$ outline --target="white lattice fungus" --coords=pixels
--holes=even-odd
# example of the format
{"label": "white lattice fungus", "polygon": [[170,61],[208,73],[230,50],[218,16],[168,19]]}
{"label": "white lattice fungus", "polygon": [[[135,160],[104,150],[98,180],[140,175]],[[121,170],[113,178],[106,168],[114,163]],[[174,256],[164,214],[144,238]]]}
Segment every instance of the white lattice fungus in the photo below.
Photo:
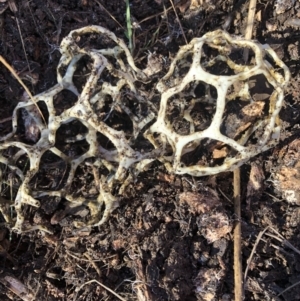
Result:
{"label": "white lattice fungus", "polygon": [[[284,89],[290,78],[289,70],[278,58],[273,50],[267,45],[261,45],[256,42],[231,37],[225,32],[220,30],[206,34],[201,38],[195,38],[188,45],[181,47],[170,67],[168,73],[157,83],[157,88],[161,94],[160,108],[156,122],[151,127],[147,134],[155,146],[169,144],[173,152],[171,170],[178,174],[189,174],[195,176],[201,176],[215,174],[233,169],[241,165],[250,158],[272,147],[278,141],[280,128],[278,117],[284,98]],[[268,109],[265,115],[261,116],[256,122],[249,124],[248,128],[239,140],[231,138],[221,133],[221,129],[227,103],[238,98],[254,103],[250,92],[248,79],[262,74],[273,88],[273,93],[269,96]],[[209,125],[205,130],[195,131],[195,124],[200,120],[192,119],[190,115],[195,103],[194,98],[190,103],[190,107],[184,111],[183,117],[190,122],[190,130],[188,134],[183,135],[176,132],[167,116],[170,109],[171,98],[177,102],[180,95],[184,89],[192,87],[202,82],[214,88],[217,94],[215,101],[215,112]],[[223,163],[215,166],[204,166],[198,163],[187,166],[182,162],[182,155],[187,154],[195,155],[194,151],[204,139],[214,140],[230,147],[235,155],[228,154]],[[245,47],[252,49],[255,56],[253,65],[241,65],[234,62],[230,57],[232,50]],[[225,62],[234,74],[230,75],[216,75],[209,73],[206,69],[215,65],[218,62]],[[204,45],[217,50],[219,55],[205,62],[203,51]],[[255,132],[260,132],[257,143],[245,146],[248,139]],[[238,83],[242,86],[233,93],[229,93],[230,87]],[[267,54],[275,64],[277,69],[273,68],[266,58]],[[201,101],[211,102],[211,95],[207,94]],[[150,135],[155,133],[160,135],[155,139]],[[185,74],[180,73],[181,69],[185,69]]]}
{"label": "white lattice fungus", "polygon": [[[12,120],[12,131],[0,138],[0,163],[10,169],[17,175],[20,186],[14,201],[16,216],[14,230],[21,232],[38,229],[49,231],[41,226],[30,226],[25,222],[24,205],[39,206],[41,198],[46,196],[63,198],[75,204],[86,204],[90,209],[91,217],[86,226],[97,226],[106,221],[110,213],[118,204],[118,198],[132,181],[135,174],[144,170],[156,159],[160,160],[170,172],[198,176],[209,175],[233,169],[257,154],[268,149],[278,141],[280,128],[278,116],[283,100],[283,91],[290,77],[288,69],[277,57],[270,47],[251,41],[231,37],[225,32],[215,31],[193,40],[187,45],[181,48],[173,61],[167,74],[159,80],[157,87],[160,97],[159,109],[154,103],[147,92],[150,74],[148,65],[145,73],[135,66],[134,60],[124,42],[106,29],[99,26],[88,26],[71,32],[61,43],[60,50],[62,55],[57,70],[58,84],[43,93],[34,96],[34,101],[47,107],[46,125],[30,99],[19,102],[13,113]],[[273,88],[273,93],[265,103],[263,112],[254,119],[249,117],[245,125],[241,124],[242,132],[235,136],[226,135],[226,123],[222,123],[226,118],[227,111],[226,106],[238,99],[250,106],[255,102],[252,97],[249,78],[262,74]],[[68,174],[61,187],[51,190],[37,188],[32,182],[36,175],[41,174],[42,156],[52,154],[69,166]],[[98,197],[92,199],[74,195],[71,188],[77,168],[83,164],[91,166],[99,172],[106,171],[99,175],[98,190]],[[224,160],[213,160],[206,164],[195,162],[184,165],[184,155],[196,156],[204,142],[211,146],[210,141],[215,141],[219,150],[225,144],[228,148]],[[86,129],[84,133],[77,134],[73,137],[65,137],[65,143],[84,141],[88,146],[81,154],[74,156],[59,147],[57,142],[61,128],[68,128],[71,132],[74,121]],[[251,65],[241,65],[231,60],[231,52],[244,47],[252,49],[255,56],[255,63]],[[106,46],[100,49],[78,45],[86,36],[99,38]],[[27,141],[18,138],[17,130],[20,119],[19,110],[27,119]],[[63,95],[77,100],[62,111],[56,108],[55,100]],[[224,64],[232,71],[230,75],[215,75],[208,71],[220,62]],[[19,168],[17,162],[23,156],[28,156],[29,168]],[[214,58],[207,60],[204,45],[219,53]],[[81,71],[83,58],[89,66],[88,76]],[[115,111],[124,117],[111,122]],[[197,95],[201,84],[206,92],[201,96]],[[10,220],[4,209],[0,206],[6,221]],[[200,113],[203,106],[208,113],[208,117]],[[231,88],[238,83],[241,88],[235,91]],[[196,110],[202,116],[200,120],[195,114]],[[78,77],[82,77],[80,83],[74,83]],[[181,122],[187,124],[186,128],[180,126]],[[276,69],[271,66],[271,62],[275,63]],[[172,110],[179,113],[174,117]],[[205,118],[206,128],[202,125]],[[269,62],[264,56],[270,56]],[[255,141],[248,144],[249,139]],[[82,222],[77,226],[85,226]],[[144,142],[140,143],[141,136]],[[160,67],[155,69],[160,72]]]}

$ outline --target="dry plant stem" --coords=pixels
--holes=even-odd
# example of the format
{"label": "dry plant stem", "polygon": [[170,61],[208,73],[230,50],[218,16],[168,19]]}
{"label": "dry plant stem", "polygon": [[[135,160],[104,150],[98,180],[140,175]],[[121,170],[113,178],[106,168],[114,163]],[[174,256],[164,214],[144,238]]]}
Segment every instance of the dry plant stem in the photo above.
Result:
{"label": "dry plant stem", "polygon": [[241,244],[241,220],[240,187],[240,168],[238,168],[233,171],[234,177],[233,183],[234,185],[234,211],[236,220],[235,224],[234,233],[234,273],[235,301],[242,301],[244,296],[243,291],[243,286],[242,267]]}
{"label": "dry plant stem", "polygon": [[300,255],[300,251],[296,248],[281,235],[277,230],[272,227],[269,228],[278,236],[273,235],[269,233],[266,233],[267,236],[274,238],[280,242],[284,245],[288,247],[295,252]]}
{"label": "dry plant stem", "polygon": [[12,120],[12,117],[9,117],[5,118],[1,120],[0,119],[0,123],[4,123]]}
{"label": "dry plant stem", "polygon": [[[31,73],[30,65],[28,59],[28,58],[25,47],[24,41],[22,37],[22,34],[21,29],[19,23],[18,17],[15,15],[15,18],[19,33],[22,45],[22,46],[24,53],[28,68],[28,69]],[[14,0],[13,1],[9,1],[9,4],[10,8],[14,14],[18,11],[15,3]]]}
{"label": "dry plant stem", "polygon": [[22,39],[22,35],[21,28],[20,27],[18,18],[16,16],[16,21],[18,29],[20,35],[21,43],[22,41],[22,46],[24,53],[28,68],[29,72],[31,72],[30,64],[29,63],[28,58],[25,47],[23,37]]}
{"label": "dry plant stem", "polygon": [[[235,293],[235,301],[240,301],[244,299],[244,291],[242,269],[241,242],[241,210],[240,187],[240,168],[237,168],[234,172],[234,212],[237,220],[234,231],[234,271]],[[250,0],[248,14],[247,25],[245,34],[245,38],[251,40],[252,35],[254,20],[256,5],[256,0]],[[249,49],[245,47],[244,54],[244,61],[247,62],[249,54]]]}
{"label": "dry plant stem", "polygon": [[278,297],[283,294],[287,291],[300,284],[300,281],[297,282],[287,288],[277,295],[277,297]]}
{"label": "dry plant stem", "polygon": [[252,259],[253,257],[259,242],[264,234],[270,227],[269,226],[264,229],[264,230],[259,233],[259,235],[258,235],[253,248],[249,257],[247,261],[247,266],[245,270],[244,277],[244,283],[246,283],[246,280],[249,268],[252,261]]}
{"label": "dry plant stem", "polygon": [[167,23],[167,27],[169,36],[171,36],[170,24],[169,26],[169,24],[167,11],[164,2],[163,4],[164,12],[163,13],[165,18],[167,22],[165,23]]}
{"label": "dry plant stem", "polygon": [[[262,231],[258,235],[253,248],[251,252],[250,256],[247,261],[247,265],[244,276],[244,283],[246,283],[247,273],[248,273],[249,267],[252,261],[252,259],[257,248],[259,241],[262,240],[262,236],[265,234],[265,235],[273,238],[279,241],[283,244],[288,247],[294,251],[298,254],[300,254],[300,251],[287,241],[277,230],[272,227],[268,226]],[[276,295],[279,296],[281,295],[290,289],[300,284],[300,282],[298,282],[283,290],[280,294]],[[266,233],[268,229],[269,230],[270,230],[276,234],[278,236],[273,235],[269,233]]]}
{"label": "dry plant stem", "polygon": [[34,298],[33,294],[30,292],[29,291],[27,287],[18,279],[14,277],[7,275],[5,276],[0,278],[0,283],[1,283],[9,290],[20,298],[21,300],[26,301],[32,301]]}
{"label": "dry plant stem", "polygon": [[[255,15],[256,5],[257,0],[250,0],[249,7],[247,23],[247,25],[245,33],[245,38],[247,39],[251,39],[253,30],[254,20]],[[244,60],[246,63],[248,60],[249,50],[247,47],[244,51],[244,56],[243,54]]]}
{"label": "dry plant stem", "polygon": [[97,265],[94,261],[92,257],[86,252],[85,251],[84,255],[87,259],[88,258],[89,261],[94,268],[98,274],[100,277],[102,273],[101,272],[101,271]]}
{"label": "dry plant stem", "polygon": [[159,16],[163,15],[163,13],[164,15],[166,11],[167,12],[173,8],[171,7],[167,8],[166,9],[164,5],[164,11],[159,13],[157,13],[148,17],[147,17],[144,19],[138,22],[140,24],[147,21]]}
{"label": "dry plant stem", "polygon": [[170,0],[172,6],[178,22],[182,33],[186,44],[188,44],[188,42],[186,38],[185,34],[180,21],[173,2],[174,1]]}
{"label": "dry plant stem", "polygon": [[[88,281],[81,285],[77,290],[77,292],[81,290],[85,285],[95,282],[96,283],[102,287],[104,288],[115,296],[120,300],[123,301],[127,301],[127,300],[123,298],[111,289],[106,286],[98,281],[94,279],[89,281]],[[76,295],[75,296],[76,298]]]}
{"label": "dry plant stem", "polygon": [[45,125],[47,124],[43,115],[41,111],[31,93],[27,87],[23,82],[16,72],[15,71],[1,55],[0,56],[0,61],[12,74],[17,80],[24,89],[30,98],[32,102],[33,102],[41,116],[43,120]]}
{"label": "dry plant stem", "polygon": [[104,4],[102,4],[97,0],[93,0],[110,16],[118,25],[119,27],[120,25],[120,28],[124,29],[124,28],[111,13],[102,5]]}

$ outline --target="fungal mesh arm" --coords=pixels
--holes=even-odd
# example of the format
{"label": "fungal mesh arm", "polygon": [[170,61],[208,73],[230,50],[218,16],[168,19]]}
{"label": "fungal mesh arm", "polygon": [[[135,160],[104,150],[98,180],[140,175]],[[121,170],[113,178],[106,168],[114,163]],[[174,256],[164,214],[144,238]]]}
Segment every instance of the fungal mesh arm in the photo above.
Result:
{"label": "fungal mesh arm", "polygon": [[[12,118],[12,131],[0,138],[0,163],[15,173],[19,179],[20,186],[14,201],[16,216],[14,229],[19,232],[41,228],[29,226],[25,222],[24,205],[40,206],[39,198],[46,196],[54,196],[61,197],[76,204],[85,204],[90,208],[91,217],[87,225],[94,226],[99,225],[106,221],[110,213],[118,205],[118,197],[133,179],[132,175],[142,171],[154,160],[160,160],[170,172],[198,176],[209,175],[233,169],[259,153],[268,149],[277,143],[280,129],[278,115],[283,102],[283,92],[290,76],[288,69],[278,58],[271,48],[255,42],[232,37],[220,30],[208,33],[201,38],[194,39],[187,45],[180,49],[170,66],[168,73],[160,79],[156,87],[160,97],[160,102],[157,108],[148,96],[146,86],[150,80],[146,74],[137,67],[125,43],[111,32],[99,26],[88,26],[71,32],[62,41],[60,49],[62,55],[57,70],[58,84],[43,93],[34,96],[35,101],[46,105],[49,117],[45,125],[31,100],[21,101],[14,110]],[[252,99],[248,79],[262,74],[273,90],[260,115],[248,120],[243,127],[243,131],[235,135],[226,134],[226,106],[237,99],[244,100],[248,107],[261,104]],[[51,152],[67,164],[70,168],[63,187],[57,190],[42,190],[34,187],[32,180],[39,171],[42,157],[47,152]],[[71,187],[78,166],[86,163],[98,170],[106,170],[106,175],[99,176],[99,196],[93,200],[74,196]],[[60,127],[71,125],[74,120],[78,121],[87,129],[85,134],[74,139],[85,139],[89,146],[88,150],[74,158],[56,147],[57,133]],[[25,111],[39,133],[37,141],[30,145],[15,138],[18,124],[20,110]],[[199,160],[186,162],[184,156],[196,157],[202,145],[218,148],[227,147],[226,156],[221,160],[213,160],[202,164]],[[99,35],[111,45],[105,49],[94,49],[78,46],[77,41],[87,34]],[[231,58],[231,51],[244,47],[250,48],[254,52],[255,62],[251,65],[236,64]],[[77,98],[76,102],[70,107],[58,114],[54,104],[55,97],[65,90],[72,92]],[[85,56],[91,63],[90,71],[81,91],[74,83],[74,73],[79,71],[80,61]],[[121,129],[119,125],[108,121],[114,109],[122,112],[132,124],[131,134]],[[201,115],[201,107],[208,105],[212,109],[210,123],[203,128],[201,118],[194,115],[196,111]],[[231,74],[217,75],[210,71],[221,62],[231,70]],[[17,162],[22,155],[27,155],[29,162],[29,168],[26,172],[17,167]],[[216,57],[210,58],[205,55],[204,47],[208,47],[217,52]],[[205,93],[201,97],[196,95],[199,85],[205,85]],[[181,134],[181,128],[175,125],[185,122],[185,132]],[[148,143],[143,146],[139,145],[139,140],[142,136]],[[232,88],[237,82],[242,87],[237,91]],[[11,158],[7,155],[11,149],[17,150]],[[6,219],[10,220],[2,205],[1,209]],[[251,134],[256,142],[248,143]],[[105,204],[104,214],[100,211]],[[111,102],[107,106],[107,98]],[[272,67],[271,63],[275,64],[276,68]],[[266,54],[270,59],[266,61]],[[213,96],[212,89],[216,92]]]}

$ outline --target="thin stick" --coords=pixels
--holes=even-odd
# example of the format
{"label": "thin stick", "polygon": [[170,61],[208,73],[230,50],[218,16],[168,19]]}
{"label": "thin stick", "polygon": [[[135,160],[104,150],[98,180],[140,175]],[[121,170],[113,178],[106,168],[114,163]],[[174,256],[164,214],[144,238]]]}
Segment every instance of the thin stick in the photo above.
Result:
{"label": "thin stick", "polygon": [[242,265],[241,241],[241,207],[240,200],[241,202],[240,191],[240,168],[238,168],[233,171],[234,177],[233,181],[234,191],[234,211],[236,220],[234,230],[234,281],[235,301],[243,301],[243,288]]}
{"label": "thin stick", "polygon": [[167,12],[173,8],[171,7],[167,8],[166,9],[164,5],[164,11],[162,12],[157,13],[148,17],[147,17],[144,19],[138,22],[138,24],[140,24],[149,20],[156,17],[162,15],[163,13],[164,15],[166,11]]}
{"label": "thin stick", "polygon": [[21,29],[19,23],[19,21],[17,17],[15,17],[19,33],[22,45],[23,50],[27,64],[29,72],[31,72],[30,63],[29,65],[28,57],[27,55],[25,46],[24,41],[22,37],[22,34]]}
{"label": "thin stick", "polygon": [[254,245],[250,255],[247,261],[247,266],[245,270],[244,277],[244,282],[246,282],[246,280],[249,268],[253,258],[255,252],[259,242],[264,234],[269,228],[269,226],[267,227],[262,231],[261,231],[257,237],[257,238]]}
{"label": "thin stick", "polygon": [[9,117],[5,118],[1,120],[0,119],[0,123],[4,123],[12,120],[12,117]]}
{"label": "thin stick", "polygon": [[[255,13],[256,9],[256,4],[257,0],[250,0],[249,7],[247,23],[247,25],[245,33],[245,38],[247,39],[251,39],[252,37],[254,22]],[[245,62],[249,61],[248,60],[249,53],[249,49],[247,47],[244,51],[243,57]]]}
{"label": "thin stick", "polygon": [[178,22],[182,33],[186,44],[188,44],[187,39],[184,32],[180,21],[173,2],[174,1],[170,0],[172,6]]}
{"label": "thin stick", "polygon": [[17,18],[16,14],[18,10],[14,0],[9,0],[9,6],[11,10],[14,14],[18,29],[21,41],[23,50],[27,64],[29,72],[31,72],[30,64],[29,63],[23,38],[22,39],[22,34],[21,29],[19,23],[18,16]]}
{"label": "thin stick", "polygon": [[[234,232],[234,265],[235,301],[242,301],[244,298],[244,290],[242,268],[242,263],[241,240],[241,208],[240,185],[240,168],[234,169],[234,212],[237,220],[235,225]],[[253,30],[254,19],[256,7],[256,0],[250,0],[248,15],[247,24],[245,35],[245,39],[251,39]],[[244,51],[244,62],[248,62],[249,50],[247,47]],[[249,262],[247,267],[249,269]]]}
{"label": "thin stick", "polygon": [[16,72],[8,63],[0,54],[0,61],[12,74],[17,80],[24,89],[29,96],[32,101],[36,107],[42,118],[46,126],[46,124],[47,124],[45,119],[41,111],[31,93],[27,87],[23,82]]}
{"label": "thin stick", "polygon": [[124,28],[117,20],[100,2],[96,0],[94,0],[110,17],[119,25],[117,26],[120,26],[123,30]]}
{"label": "thin stick", "polygon": [[283,244],[291,249],[295,252],[300,255],[300,251],[296,248],[280,234],[277,230],[272,227],[270,227],[271,230],[276,234],[278,235],[276,236],[275,236],[269,233],[266,233],[267,236],[272,237],[279,241]]}
{"label": "thin stick", "polygon": [[89,281],[88,281],[83,284],[77,289],[76,290],[77,292],[81,290],[85,285],[95,282],[99,285],[101,286],[111,293],[115,296],[120,300],[123,301],[127,301],[127,300],[123,298],[111,289],[98,281],[94,279]]}
{"label": "thin stick", "polygon": [[298,285],[300,285],[300,281],[297,282],[287,288],[277,295],[277,297],[278,297],[287,291]]}

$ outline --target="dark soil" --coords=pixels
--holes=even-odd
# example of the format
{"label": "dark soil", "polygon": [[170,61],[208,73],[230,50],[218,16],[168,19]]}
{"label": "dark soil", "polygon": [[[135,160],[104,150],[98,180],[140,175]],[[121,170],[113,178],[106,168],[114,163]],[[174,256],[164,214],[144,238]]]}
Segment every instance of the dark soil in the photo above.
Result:
{"label": "dark soil", "polygon": [[[74,229],[72,221],[89,215],[88,209],[83,206],[74,210],[64,201],[54,197],[41,199],[41,208],[28,207],[25,212],[29,223],[50,225],[55,234],[51,235],[35,231],[18,235],[11,230],[0,215],[0,300],[120,300],[98,283],[88,281],[95,280],[109,288],[127,300],[234,300],[233,261],[233,236],[229,233],[211,243],[209,231],[221,230],[217,225],[223,217],[229,218],[232,226],[235,220],[233,212],[233,175],[229,172],[215,176],[199,178],[170,175],[162,165],[156,163],[147,171],[139,175],[135,182],[127,190],[120,205],[105,224],[92,230]],[[257,12],[253,35],[260,43],[268,43],[290,69],[292,76],[281,114],[284,131],[280,144],[274,148],[258,156],[242,167],[242,257],[244,271],[259,232],[270,226],[259,242],[249,267],[245,287],[245,300],[276,300],[293,301],[300,300],[300,153],[299,40],[300,5],[298,1],[283,13],[276,15],[274,1],[261,0],[257,5]],[[56,85],[56,67],[60,58],[59,43],[72,30],[89,25],[100,25],[110,30],[127,43],[126,32],[126,1],[116,0],[49,0],[15,1],[16,9],[11,5],[14,1],[0,1],[0,53],[19,74],[34,95]],[[134,27],[134,57],[137,65],[145,67],[148,51],[155,52],[170,61],[185,41],[170,1],[152,0],[129,0]],[[216,29],[225,28],[230,34],[243,36],[247,19],[248,1],[225,0],[199,1],[204,3],[191,9],[189,1],[174,1],[187,41]],[[11,131],[10,118],[24,91],[15,78],[4,66],[0,64],[0,136]],[[74,190],[83,193],[95,189],[92,173],[86,166],[79,169],[77,177],[73,184]],[[49,186],[58,175],[64,173],[67,168],[63,162],[55,166],[44,166],[37,176],[43,186]],[[18,297],[10,291],[4,279],[8,275],[20,281],[34,297]],[[11,193],[5,173],[5,167],[1,165],[1,178],[0,205],[4,206]],[[87,146],[77,142],[68,152],[83,153]],[[67,95],[60,95],[57,105],[63,111]],[[205,215],[200,207],[202,203],[206,203],[213,208]],[[75,122],[73,136],[84,130]],[[26,129],[19,127],[19,135],[26,135]],[[282,240],[271,228],[281,234],[286,240]],[[288,197],[291,191],[295,193],[295,198]],[[299,283],[285,292],[282,291],[297,283]],[[60,135],[66,135],[62,127]],[[293,250],[286,242],[294,246]]]}

